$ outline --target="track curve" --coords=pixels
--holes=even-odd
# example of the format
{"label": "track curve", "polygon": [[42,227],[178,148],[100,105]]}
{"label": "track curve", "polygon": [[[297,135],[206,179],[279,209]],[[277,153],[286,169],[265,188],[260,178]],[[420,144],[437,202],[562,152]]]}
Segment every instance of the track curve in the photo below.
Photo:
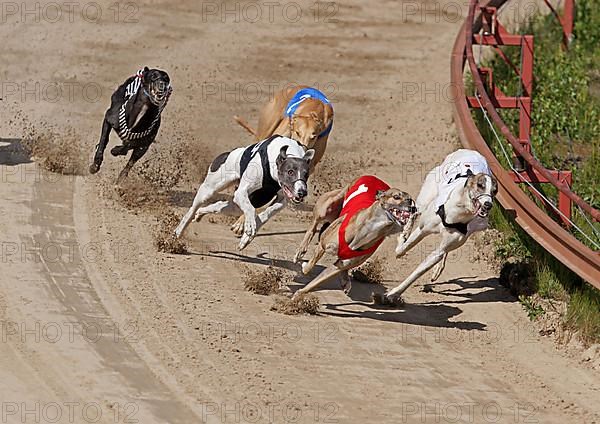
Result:
{"label": "track curve", "polygon": [[[600,255],[580,242],[545,213],[513,182],[513,178],[503,168],[483,138],[472,117],[467,101],[463,78],[465,65],[468,65],[481,102],[500,129],[514,147],[520,148],[514,137],[503,122],[496,111],[477,71],[472,49],[473,34],[481,28],[480,16],[475,16],[476,0],[471,0],[467,19],[457,35],[451,57],[451,82],[457,93],[453,101],[454,115],[458,133],[462,143],[465,147],[477,150],[486,157],[498,180],[499,186],[498,199],[504,208],[514,212],[516,222],[532,237],[550,253],[577,274],[600,290]],[[600,213],[585,203],[575,194],[557,182],[555,186],[569,197],[597,220]],[[543,169],[542,165],[528,153],[519,151],[535,170]],[[499,7],[506,3],[506,0],[489,1],[488,6]]]}

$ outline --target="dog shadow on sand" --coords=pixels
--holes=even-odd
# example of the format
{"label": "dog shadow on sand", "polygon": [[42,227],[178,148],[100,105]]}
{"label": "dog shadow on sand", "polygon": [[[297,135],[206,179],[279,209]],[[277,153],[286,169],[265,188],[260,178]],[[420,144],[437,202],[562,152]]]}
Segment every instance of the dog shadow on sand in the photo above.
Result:
{"label": "dog shadow on sand", "polygon": [[[296,273],[300,273],[301,269],[300,264],[297,264],[289,260],[272,258],[268,257],[269,253],[267,252],[260,253],[255,256],[251,256],[236,252],[215,250],[199,254],[200,256],[216,258],[256,265],[271,266]],[[294,282],[300,278],[307,283],[311,279],[308,277],[300,275],[294,278]],[[320,273],[325,267],[318,265],[314,267]]]}
{"label": "dog shadow on sand", "polygon": [[[497,302],[514,302],[514,299],[506,289],[500,285],[497,279],[458,279],[423,286],[423,291],[434,296],[438,294],[457,298],[461,300],[437,300],[429,302],[413,303],[408,302],[397,306],[386,306],[373,304],[372,299],[373,293],[383,293],[387,289],[382,285],[353,282],[352,290],[349,295],[353,302],[335,304],[331,303],[324,305],[324,314],[344,318],[348,317],[373,319],[383,321],[434,327],[455,328],[465,330],[474,330],[485,331],[487,327],[485,323],[469,321],[449,321],[464,311],[457,304]],[[332,283],[323,289],[333,288]],[[357,311],[357,306],[365,308]]]}
{"label": "dog shadow on sand", "polygon": [[[447,297],[456,298],[456,300],[446,300],[438,302],[430,302],[427,304],[460,304],[475,303],[498,302],[515,302],[516,298],[504,287],[500,284],[497,278],[489,278],[477,280],[457,279],[450,280],[444,283],[434,284],[427,284],[422,287],[424,292],[440,294]],[[457,285],[460,287],[444,287],[448,285]]]}
{"label": "dog shadow on sand", "polygon": [[[471,303],[492,302],[514,302],[514,299],[506,289],[500,285],[497,279],[478,279],[464,278],[422,286],[422,290],[436,299],[429,302],[413,303],[406,303],[396,306],[385,306],[372,303],[373,293],[383,293],[387,289],[384,285],[363,283],[353,279],[352,289],[348,296],[352,301],[341,303],[323,303],[322,314],[342,318],[357,318],[443,328],[454,328],[464,330],[486,331],[487,325],[481,322],[467,321],[450,321],[464,311],[456,305]],[[319,274],[325,267],[318,264],[309,275],[301,275],[300,265],[289,260],[270,258],[268,251],[251,256],[238,252],[214,250],[199,255],[256,265],[271,266],[294,272],[294,278],[287,284],[292,293],[304,286]],[[340,290],[341,286],[338,278],[334,278],[314,291]],[[451,298],[439,300],[439,295]],[[386,283],[397,283],[397,281],[386,281]]]}
{"label": "dog shadow on sand", "polygon": [[30,155],[22,145],[20,139],[14,139],[0,138],[0,165],[9,166],[15,166],[21,164],[31,163],[32,161]]}

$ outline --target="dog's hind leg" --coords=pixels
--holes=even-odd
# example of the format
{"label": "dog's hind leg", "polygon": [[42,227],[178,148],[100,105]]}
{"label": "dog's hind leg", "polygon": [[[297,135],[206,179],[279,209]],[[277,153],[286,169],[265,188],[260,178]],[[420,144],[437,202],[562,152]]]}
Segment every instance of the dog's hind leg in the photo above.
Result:
{"label": "dog's hind leg", "polygon": [[324,270],[314,279],[306,286],[296,292],[294,296],[295,296],[301,293],[305,293],[309,292],[313,290],[319,286],[333,278],[340,273],[347,272],[346,270],[342,270],[338,268],[333,265],[331,265]]}
{"label": "dog's hind leg", "polygon": [[117,186],[128,176],[129,172],[136,162],[148,151],[149,145],[134,148],[129,160],[123,169],[120,173],[117,180]]}
{"label": "dog's hind leg", "polygon": [[441,261],[434,267],[431,279],[431,282],[435,282],[440,276],[442,272],[445,267],[445,265],[448,254],[446,251]]}
{"label": "dog's hind leg", "polygon": [[218,192],[226,188],[235,182],[238,178],[222,178],[214,173],[209,172],[205,180],[199,188],[191,206],[186,213],[175,230],[174,233],[176,237],[181,237],[184,231],[195,216],[198,221],[204,214],[212,212],[201,213],[199,210],[202,205],[208,201]]}
{"label": "dog's hind leg", "polygon": [[241,211],[238,206],[234,203],[230,201],[219,201],[206,206],[200,208],[196,211],[195,216],[195,221],[200,221],[203,216],[208,214],[217,213],[221,213],[227,215],[240,215]]}
{"label": "dog's hind leg", "polygon": [[204,180],[198,190],[191,206],[182,219],[174,232],[176,237],[180,237],[193,218],[197,211],[203,204],[207,202],[218,192],[230,186],[237,181],[239,181],[239,169],[235,165],[243,149],[236,149],[234,151],[220,155],[214,159]]}
{"label": "dog's hind leg", "polygon": [[98,172],[103,161],[104,153],[109,141],[111,126],[106,117],[103,122],[101,134],[99,142],[96,147],[93,162],[89,167],[89,171],[92,175]]}

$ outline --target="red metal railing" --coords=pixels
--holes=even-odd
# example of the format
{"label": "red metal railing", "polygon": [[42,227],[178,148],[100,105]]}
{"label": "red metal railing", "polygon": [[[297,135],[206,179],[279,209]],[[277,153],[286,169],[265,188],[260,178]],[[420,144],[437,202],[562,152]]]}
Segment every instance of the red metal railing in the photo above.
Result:
{"label": "red metal railing", "polygon": [[[570,172],[547,170],[531,153],[530,144],[532,83],[533,79],[533,35],[511,35],[497,20],[497,8],[508,0],[491,0],[481,8],[476,0],[470,2],[469,15],[456,40],[452,57],[452,82],[460,95],[456,95],[454,104],[456,123],[461,140],[465,146],[478,150],[487,158],[499,181],[500,192],[498,197],[504,208],[513,211],[517,222],[549,252],[583,278],[600,289],[600,255],[584,245],[537,207],[534,201],[514,183],[519,182],[549,183],[556,187],[559,193],[559,215],[563,226],[570,221],[571,202],[575,204],[600,223],[600,212],[588,204],[570,189],[571,177]],[[478,68],[473,51],[473,44],[490,45],[502,56],[500,45],[521,45],[523,59],[520,68],[513,67],[519,76],[523,94],[515,98],[507,96],[494,85],[491,70]],[[481,135],[471,116],[470,107],[480,107],[485,110],[492,122],[513,148],[515,174],[504,170]],[[503,107],[518,109],[520,117],[519,136],[513,135],[496,110]],[[571,39],[573,6],[572,0],[567,0],[566,11],[560,21],[563,26],[563,39]],[[466,63],[476,89],[476,96],[465,96],[463,72]],[[548,202],[544,200],[548,209],[552,209]]]}
{"label": "red metal railing", "polygon": [[[482,20],[482,34],[474,34],[472,38],[473,42],[479,45],[492,47],[495,51],[515,72],[519,78],[521,91],[518,96],[508,96],[497,87],[494,82],[492,69],[488,68],[476,67],[482,79],[485,78],[487,92],[495,109],[519,109],[519,129],[518,142],[527,152],[531,154],[531,128],[533,81],[534,49],[534,37],[530,35],[522,35],[510,34],[498,19],[496,7],[484,6],[480,8]],[[517,153],[513,158],[514,167],[520,172],[513,172],[513,178],[516,183],[551,183],[545,177],[533,168]],[[571,212],[571,199],[563,193],[559,194],[558,204],[559,214],[550,204],[540,197],[537,191],[531,191],[542,202],[548,211],[566,226],[570,226]],[[518,67],[509,59],[500,46],[518,46],[521,50],[521,60]],[[572,176],[570,171],[545,170],[565,185],[570,186],[572,181]],[[480,99],[476,96],[468,96],[469,107],[476,108],[480,107]]]}

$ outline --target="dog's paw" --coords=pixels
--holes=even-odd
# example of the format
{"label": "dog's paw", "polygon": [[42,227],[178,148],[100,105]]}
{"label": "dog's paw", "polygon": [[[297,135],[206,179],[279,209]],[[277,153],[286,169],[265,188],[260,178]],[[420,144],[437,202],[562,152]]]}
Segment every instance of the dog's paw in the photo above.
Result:
{"label": "dog's paw", "polygon": [[430,280],[432,283],[438,280],[444,268],[443,264],[445,263],[441,262],[434,267]]}
{"label": "dog's paw", "polygon": [[243,220],[239,220],[234,223],[230,228],[236,237],[240,237],[243,235],[244,231],[244,222]]}
{"label": "dog's paw", "polygon": [[255,219],[247,218],[246,219],[244,225],[244,234],[250,237],[254,237],[256,235],[257,227],[257,223]]}
{"label": "dog's paw", "polygon": [[309,262],[303,262],[301,266],[302,272],[305,276],[306,275],[312,270],[312,268],[309,264]]}
{"label": "dog's paw", "polygon": [[239,244],[238,249],[241,251],[245,249],[251,241],[252,241],[253,237],[251,237],[246,234],[244,234],[241,239]]}
{"label": "dog's paw", "polygon": [[89,167],[89,172],[90,174],[94,174],[98,172],[100,168],[100,163],[93,162]]}
{"label": "dog's paw", "polygon": [[352,284],[350,279],[346,280],[348,281],[343,281],[342,279],[341,287],[345,294],[348,296],[352,288]]}
{"label": "dog's paw", "polygon": [[402,306],[404,303],[403,299],[399,296],[391,298],[384,293],[372,293],[373,303],[377,305],[388,306]]}
{"label": "dog's paw", "polygon": [[397,260],[398,259],[402,257],[406,254],[406,251],[400,247],[395,250]]}
{"label": "dog's paw", "polygon": [[300,263],[300,262],[304,256],[306,252],[307,251],[304,251],[298,250],[294,256],[293,261],[295,263]]}

